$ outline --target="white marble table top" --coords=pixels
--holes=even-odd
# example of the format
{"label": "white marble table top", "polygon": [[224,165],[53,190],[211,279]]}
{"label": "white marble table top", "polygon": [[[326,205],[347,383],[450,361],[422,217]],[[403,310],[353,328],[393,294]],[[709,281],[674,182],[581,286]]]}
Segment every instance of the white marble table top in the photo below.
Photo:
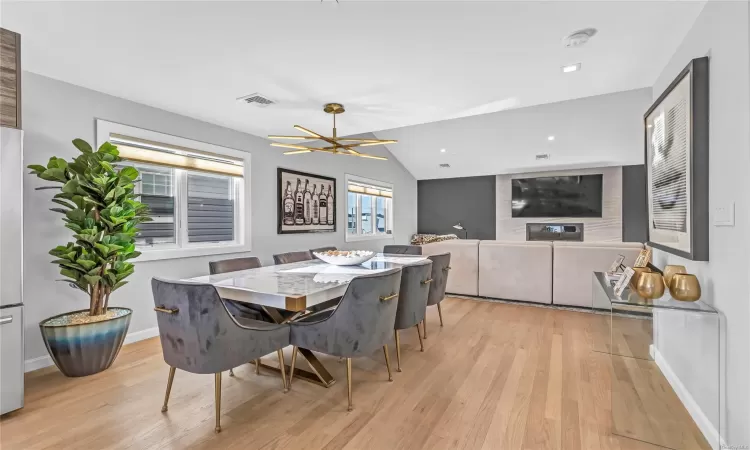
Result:
{"label": "white marble table top", "polygon": [[213,284],[221,297],[234,300],[282,309],[297,311],[342,296],[349,282],[357,276],[381,272],[411,264],[428,259],[424,256],[404,255],[390,255],[378,253],[374,258],[358,266],[337,266],[328,264],[318,259],[287,264],[267,266],[255,269],[191,278],[182,281]]}

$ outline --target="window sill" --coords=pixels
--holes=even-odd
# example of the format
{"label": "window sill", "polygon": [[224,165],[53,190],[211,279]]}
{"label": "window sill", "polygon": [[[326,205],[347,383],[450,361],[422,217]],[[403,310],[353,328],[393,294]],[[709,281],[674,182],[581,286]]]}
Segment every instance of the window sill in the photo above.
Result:
{"label": "window sill", "polygon": [[391,234],[383,234],[361,235],[354,235],[346,234],[346,242],[370,241],[371,240],[393,240],[395,235]]}
{"label": "window sill", "polygon": [[136,248],[143,253],[132,262],[136,263],[163,260],[186,258],[208,256],[233,253],[250,252],[252,247],[248,244],[243,245],[237,244],[232,245],[200,247],[162,249]]}

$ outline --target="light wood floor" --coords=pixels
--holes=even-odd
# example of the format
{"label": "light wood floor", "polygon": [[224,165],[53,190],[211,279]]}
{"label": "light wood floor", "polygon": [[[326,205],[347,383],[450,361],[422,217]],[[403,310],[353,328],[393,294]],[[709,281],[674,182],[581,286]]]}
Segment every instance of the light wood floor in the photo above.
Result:
{"label": "light wood floor", "polygon": [[[402,373],[395,372],[395,350],[391,347],[395,381],[388,383],[382,352],[354,361],[354,411],[347,413],[345,365],[336,358],[320,357],[339,382],[329,389],[297,380],[285,395],[277,374],[264,369],[258,377],[250,364],[235,369],[236,377],[223,378],[222,433],[214,434],[213,376],[176,373],[168,413],[160,413],[168,373],[157,338],[125,346],[111,369],[88,378],[64,378],[54,367],[27,374],[26,407],[0,420],[0,446],[3,450],[54,448],[102,449],[193,448],[291,449],[459,449],[656,449],[660,447],[612,434],[611,390],[622,403],[614,412],[617,430],[649,438],[673,448],[709,448],[659,370],[650,362],[630,359],[612,360],[604,351],[609,342],[609,316],[534,307],[450,298],[443,303],[445,326],[440,329],[435,307],[429,308],[425,353],[420,353],[415,329],[402,332]],[[624,332],[614,339],[619,351],[626,353],[648,329],[636,320],[631,332]],[[276,357],[263,358],[272,364]]]}

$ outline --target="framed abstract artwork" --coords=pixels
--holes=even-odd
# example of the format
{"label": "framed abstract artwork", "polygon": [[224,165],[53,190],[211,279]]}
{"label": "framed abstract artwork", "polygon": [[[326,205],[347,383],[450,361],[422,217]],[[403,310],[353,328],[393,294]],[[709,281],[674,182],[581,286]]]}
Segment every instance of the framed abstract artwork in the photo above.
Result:
{"label": "framed abstract artwork", "polygon": [[277,216],[278,234],[332,232],[336,232],[336,179],[329,177],[286,169],[277,168],[277,199],[278,211]]}
{"label": "framed abstract artwork", "polygon": [[707,261],[709,256],[709,84],[709,57],[702,57],[691,61],[644,115],[645,161],[647,176],[648,228],[648,245],[691,260]]}

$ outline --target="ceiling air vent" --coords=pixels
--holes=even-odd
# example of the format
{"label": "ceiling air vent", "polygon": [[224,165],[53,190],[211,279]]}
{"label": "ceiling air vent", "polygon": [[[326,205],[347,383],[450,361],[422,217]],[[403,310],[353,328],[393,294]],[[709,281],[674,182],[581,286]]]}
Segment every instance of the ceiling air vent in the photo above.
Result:
{"label": "ceiling air vent", "polygon": [[237,100],[245,102],[245,103],[259,107],[266,107],[277,103],[263,95],[259,93],[254,93],[249,95],[238,98]]}
{"label": "ceiling air vent", "polygon": [[548,154],[537,154],[535,157],[536,160],[548,160],[550,159],[550,155]]}
{"label": "ceiling air vent", "polygon": [[449,165],[451,164],[443,163],[438,165],[440,166],[438,167],[443,168],[448,168],[452,167]]}

